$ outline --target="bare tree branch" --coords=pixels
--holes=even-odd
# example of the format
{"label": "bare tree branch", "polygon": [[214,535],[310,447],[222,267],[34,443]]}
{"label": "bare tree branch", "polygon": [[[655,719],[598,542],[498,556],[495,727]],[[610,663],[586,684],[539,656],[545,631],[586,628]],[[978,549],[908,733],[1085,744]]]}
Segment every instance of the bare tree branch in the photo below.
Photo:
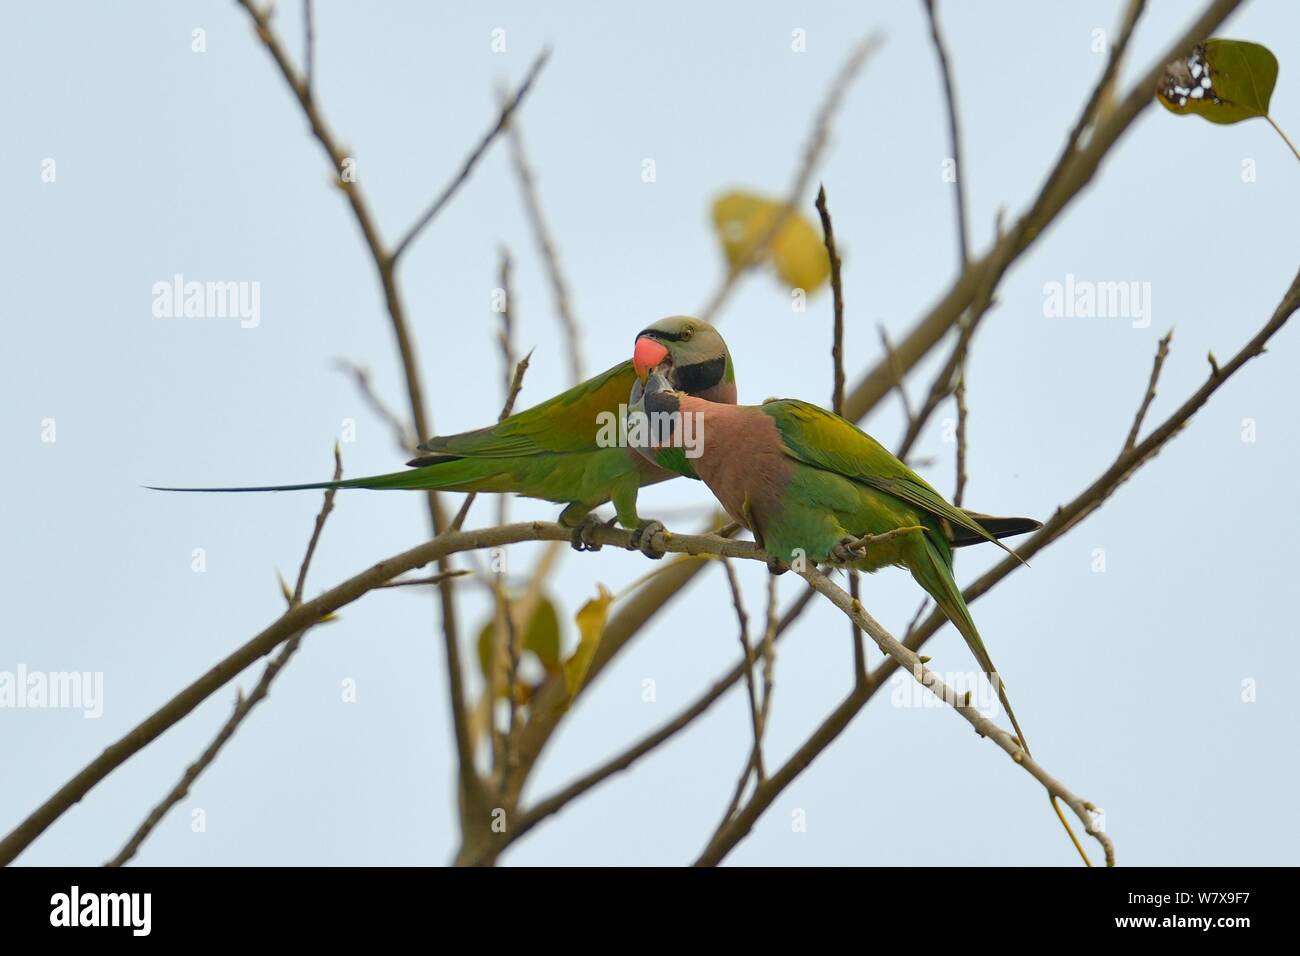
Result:
{"label": "bare tree branch", "polygon": [[1146,392],[1135,416],[1134,420],[1123,447],[1123,451],[1129,451],[1134,447],[1138,439],[1142,423],[1156,395],[1156,388],[1162,368],[1168,354],[1173,331],[1171,328],[1159,341]]}
{"label": "bare tree branch", "polygon": [[378,585],[376,589],[391,589],[415,586],[435,585],[439,584],[448,577],[461,577],[473,573],[468,569],[458,569],[420,578],[412,578],[397,580]]}
{"label": "bare tree branch", "polygon": [[[1087,830],[1104,848],[1108,862],[1114,862],[1114,847],[1108,836],[1096,826],[1091,814],[1095,808],[1069,791],[1035,761],[1012,735],[981,715],[977,707],[971,705],[924,665],[919,658],[884,629],[863,608],[819,570],[813,569],[801,573],[813,588],[831,600],[836,607],[856,620],[896,665],[906,667],[916,680],[946,703],[971,724],[980,736],[990,738],[1022,767],[1041,783],[1050,795],[1064,800],[1084,823]],[[696,862],[697,866],[715,866],[750,830],[753,824],[774,799],[835,739],[870,697],[876,685],[869,683],[857,685],[846,700],[771,779],[757,788],[753,798],[723,830],[712,839]]]}
{"label": "bare tree branch", "polygon": [[823,237],[830,265],[830,280],[833,296],[833,332],[832,351],[833,373],[832,409],[837,415],[842,414],[844,397],[845,378],[843,361],[844,305],[841,272],[841,261],[836,248],[833,225],[827,204],[825,189],[823,184],[819,189],[816,204],[823,230]]}
{"label": "bare tree branch", "polygon": [[[269,694],[270,686],[280,671],[296,652],[307,629],[303,628],[284,644],[279,653],[267,666],[252,693],[247,697],[239,692],[234,711],[213,740],[195,762],[189,766],[178,783],[149,814],[115,857],[104,865],[119,868],[134,857],[139,848],[169,811],[189,794],[191,788],[198,778],[211,764],[255,706]],[[333,509],[337,488],[331,488],[325,491],[322,507],[315,520],[312,532],[299,571],[293,593],[286,594],[290,609],[301,604],[306,577],[326,520]],[[333,479],[336,483],[342,476],[341,451],[336,443],[334,450],[335,465]]]}
{"label": "bare tree branch", "polygon": [[[258,37],[271,56],[307,118],[313,134],[331,162],[337,184],[347,198],[375,266],[382,288],[403,369],[413,427],[420,437],[431,435],[417,357],[397,282],[394,256],[389,254],[355,175],[347,174],[349,158],[334,137],[307,86],[271,26],[269,15],[252,0],[236,0],[251,17]],[[474,764],[465,701],[453,580],[449,575],[438,587],[449,701],[452,712],[459,787],[470,811],[480,815],[487,806],[482,783]],[[447,525],[439,494],[431,490],[426,496],[432,531],[437,536]],[[437,569],[444,573],[453,569],[444,562]]]}
{"label": "bare tree branch", "polygon": [[967,422],[968,412],[965,387],[965,371],[964,366],[959,372],[956,386],[954,392],[957,408],[956,433],[956,479],[953,503],[958,508],[962,507],[967,481]]}
{"label": "bare tree branch", "polygon": [[335,360],[335,367],[353,378],[363,399],[373,412],[385,422],[393,433],[398,447],[403,454],[413,454],[420,439],[413,434],[410,428],[378,395],[374,388],[370,371],[361,365],[346,358],[341,357]]}
{"label": "bare tree branch", "polygon": [[304,0],[303,6],[304,28],[305,33],[304,42],[305,84],[308,97],[313,97],[315,48],[314,31],[314,5],[312,0]]}
{"label": "bare tree branch", "polygon": [[476,147],[467,157],[458,173],[414,224],[408,230],[394,248],[391,258],[395,264],[414,240],[442,210],[471,175],[475,167],[495,139],[507,128],[514,113],[531,88],[537,76],[549,58],[551,52],[548,48],[541,51],[533,62],[516,92],[505,97],[496,122],[483,136]]}
{"label": "bare tree branch", "polygon": [[560,266],[555,243],[542,210],[536,184],[536,178],[528,162],[518,122],[511,122],[506,125],[513,165],[519,182],[531,231],[543,261],[551,288],[556,311],[566,336],[571,382],[575,385],[585,379],[581,329],[572,308],[568,282]]}
{"label": "bare tree branch", "polygon": [[966,172],[961,157],[959,124],[954,87],[947,49],[939,27],[934,0],[922,0],[927,17],[932,42],[939,63],[946,101],[950,150],[956,171],[955,186],[955,199],[960,267],[965,268],[969,260],[968,242],[969,238],[964,181]]}
{"label": "bare tree branch", "polygon": [[[1095,108],[1127,45],[1127,37],[1121,36],[1105,71],[1079,117],[1061,155],[1034,202],[1007,235],[982,257],[971,261],[947,292],[896,346],[897,361],[909,372],[959,320],[986,285],[995,289],[1002,276],[1093,179],[1106,156],[1139,115],[1151,105],[1155,87],[1167,64],[1208,35],[1241,4],[1242,0],[1213,0],[1189,28],[1172,43],[1115,107],[1101,115]],[[893,386],[896,372],[888,359],[884,358],[846,395],[845,418],[860,420]],[[1090,130],[1085,142],[1079,142],[1084,132]]]}
{"label": "bare tree branch", "polygon": [[[524,375],[529,367],[532,355],[532,350],[515,365],[514,375],[504,404],[498,417],[498,421],[504,421],[512,412],[514,404],[521,389]],[[471,492],[467,496],[452,523],[450,530],[455,532],[460,530],[471,506],[477,498],[478,492]]]}
{"label": "bare tree branch", "polygon": [[[823,236],[830,264],[830,279],[833,296],[833,340],[832,349],[833,371],[832,409],[838,416],[843,412],[845,377],[843,361],[844,305],[841,269],[841,261],[836,246],[832,220],[829,212],[824,185],[819,188],[816,204],[823,229]],[[850,621],[852,643],[855,665],[855,674],[865,674],[865,651],[862,635],[855,622]],[[856,600],[859,595],[860,587],[859,572],[851,568],[848,572],[850,584],[850,592]],[[899,385],[905,408],[909,404],[906,392],[900,378]],[[882,327],[882,339],[888,342]]]}
{"label": "bare tree branch", "polygon": [[886,328],[883,323],[878,326],[880,342],[886,356],[894,370],[895,376],[895,382],[900,398],[905,418],[910,429],[913,425],[917,418],[907,391],[903,370],[897,360],[893,345]]}

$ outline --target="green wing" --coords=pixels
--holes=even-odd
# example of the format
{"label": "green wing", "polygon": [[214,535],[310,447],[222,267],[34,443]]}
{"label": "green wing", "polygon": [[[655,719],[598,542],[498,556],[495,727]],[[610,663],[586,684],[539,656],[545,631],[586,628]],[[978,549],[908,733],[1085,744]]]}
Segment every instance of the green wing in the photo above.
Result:
{"label": "green wing", "polygon": [[612,499],[625,526],[636,527],[635,504],[637,488],[672,477],[629,449],[600,441],[602,428],[613,428],[611,437],[616,438],[619,406],[627,402],[636,375],[631,361],[626,361],[551,399],[489,427],[452,436],[434,437],[419,447],[431,454],[412,460],[408,471],[343,480],[285,485],[206,488],[167,488],[159,490],[186,491],[254,492],[340,488],[446,490],[462,492],[512,493],[591,508]]}
{"label": "green wing", "polygon": [[[538,405],[516,414],[493,426],[450,436],[435,436],[418,447],[437,456],[448,455],[464,458],[509,458],[550,453],[592,452],[599,450],[598,435],[609,416],[617,416],[620,404],[626,403],[636,377],[633,365],[630,359]],[[435,463],[416,458],[411,465]]]}
{"label": "green wing", "polygon": [[763,403],[762,410],[776,421],[786,454],[808,465],[835,473],[902,500],[976,536],[1010,550],[966,513],[948,503],[943,496],[879,443],[846,419],[812,404],[792,399],[774,399]]}

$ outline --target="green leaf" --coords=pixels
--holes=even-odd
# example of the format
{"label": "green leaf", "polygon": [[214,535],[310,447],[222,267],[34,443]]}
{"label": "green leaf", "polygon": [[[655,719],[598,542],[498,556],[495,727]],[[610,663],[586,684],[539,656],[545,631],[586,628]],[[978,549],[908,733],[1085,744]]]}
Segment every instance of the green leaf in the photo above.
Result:
{"label": "green leaf", "polygon": [[1165,108],[1177,114],[1195,114],[1217,124],[1233,124],[1249,118],[1266,116],[1278,73],[1278,60],[1268,48],[1252,42],[1223,39],[1210,39],[1195,47],[1187,58],[1170,63],[1158,86],[1156,97]]}
{"label": "green leaf", "polygon": [[580,641],[572,656],[563,665],[567,693],[566,708],[584,684],[592,659],[603,635],[611,605],[616,597],[602,585],[598,583],[598,596],[584,604],[574,617],[580,633]]}
{"label": "green leaf", "polygon": [[543,597],[539,602],[529,622],[523,645],[524,650],[532,653],[537,657],[547,674],[558,672],[561,666],[560,655],[560,634],[558,613],[554,604],[547,598]]}
{"label": "green leaf", "polygon": [[[544,595],[538,602],[528,623],[523,642],[523,651],[534,655],[548,675],[561,670],[559,617],[554,603]],[[477,650],[481,672],[485,678],[489,676],[495,618],[491,618],[480,630],[477,641]]]}

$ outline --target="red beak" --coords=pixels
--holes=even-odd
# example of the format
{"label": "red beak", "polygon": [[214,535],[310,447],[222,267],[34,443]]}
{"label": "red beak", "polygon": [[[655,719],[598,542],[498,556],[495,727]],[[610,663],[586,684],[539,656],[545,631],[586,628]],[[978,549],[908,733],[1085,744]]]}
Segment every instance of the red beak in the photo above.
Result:
{"label": "red beak", "polygon": [[660,343],[650,338],[644,336],[637,339],[635,346],[633,360],[636,373],[639,379],[644,383],[650,370],[660,364],[668,355],[668,349]]}

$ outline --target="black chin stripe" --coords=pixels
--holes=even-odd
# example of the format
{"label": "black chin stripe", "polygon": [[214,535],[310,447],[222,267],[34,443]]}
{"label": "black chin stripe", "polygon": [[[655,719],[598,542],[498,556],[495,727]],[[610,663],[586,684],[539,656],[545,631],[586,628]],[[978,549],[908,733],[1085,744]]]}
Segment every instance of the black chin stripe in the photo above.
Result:
{"label": "black chin stripe", "polygon": [[693,394],[701,392],[713,387],[721,381],[726,366],[725,355],[702,362],[684,366],[674,366],[670,374],[673,383],[678,390]]}

